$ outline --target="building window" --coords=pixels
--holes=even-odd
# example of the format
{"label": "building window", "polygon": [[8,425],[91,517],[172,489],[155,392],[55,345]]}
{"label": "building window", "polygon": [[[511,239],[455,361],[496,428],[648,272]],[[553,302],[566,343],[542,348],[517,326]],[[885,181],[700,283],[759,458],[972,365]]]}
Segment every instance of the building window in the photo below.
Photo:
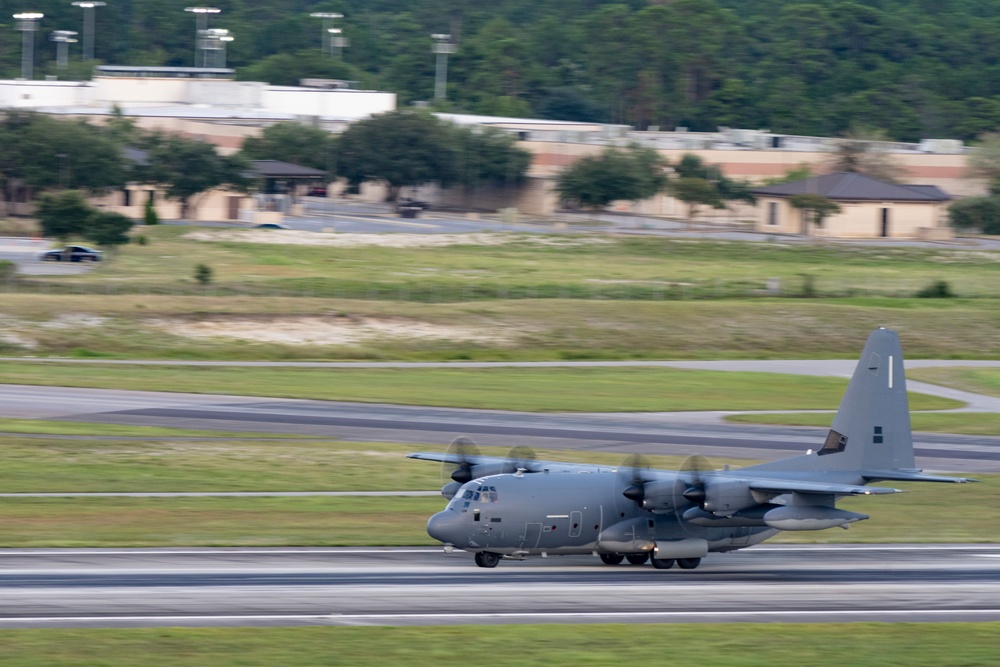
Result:
{"label": "building window", "polygon": [[767,225],[778,225],[778,202],[769,202],[768,206]]}

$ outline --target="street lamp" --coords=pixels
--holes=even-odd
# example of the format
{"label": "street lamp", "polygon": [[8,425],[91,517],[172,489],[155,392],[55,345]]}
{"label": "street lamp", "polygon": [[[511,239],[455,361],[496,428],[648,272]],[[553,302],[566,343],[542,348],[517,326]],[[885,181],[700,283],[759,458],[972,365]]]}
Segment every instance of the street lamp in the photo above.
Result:
{"label": "street lamp", "polygon": [[[314,12],[309,14],[311,17],[321,19],[323,23],[322,40],[321,50],[325,53],[333,53],[333,36],[334,32],[333,23],[335,19],[343,18],[343,14],[334,12]],[[336,32],[339,33],[338,29]]]}
{"label": "street lamp", "polygon": [[[202,39],[207,26],[207,15],[220,13],[221,9],[210,7],[186,7],[183,11],[194,13],[196,17],[196,29],[195,52],[194,67],[205,67],[204,59]],[[200,54],[202,62],[198,63]]]}
{"label": "street lamp", "polygon": [[95,20],[94,9],[97,7],[105,6],[106,2],[95,0],[82,0],[73,2],[72,5],[84,9],[83,55],[84,59],[88,61],[94,59],[94,44]]}
{"label": "street lamp", "polygon": [[57,68],[64,70],[68,67],[68,45],[78,41],[75,37],[78,33],[74,31],[62,30],[52,31],[50,36],[50,40],[56,43],[57,55]]}
{"label": "street lamp", "polygon": [[[226,45],[234,39],[227,29],[208,29],[202,32],[203,40],[203,47],[205,54],[205,67],[220,67],[224,68],[226,65]],[[215,55],[209,56],[213,51]]]}
{"label": "street lamp", "polygon": [[22,31],[22,79],[31,79],[33,75],[33,67],[34,33],[37,28],[38,21],[45,15],[37,12],[21,12],[13,15],[13,18],[17,19],[18,23],[17,29]]}
{"label": "street lamp", "polygon": [[342,50],[350,45],[349,40],[341,35],[342,30],[336,28],[332,28],[327,31],[330,37],[331,51],[333,51],[338,58],[342,58]]}
{"label": "street lamp", "polygon": [[456,51],[456,45],[452,43],[450,34],[433,34],[432,38],[434,41],[431,51],[436,54],[435,99],[446,100],[447,68],[447,56]]}

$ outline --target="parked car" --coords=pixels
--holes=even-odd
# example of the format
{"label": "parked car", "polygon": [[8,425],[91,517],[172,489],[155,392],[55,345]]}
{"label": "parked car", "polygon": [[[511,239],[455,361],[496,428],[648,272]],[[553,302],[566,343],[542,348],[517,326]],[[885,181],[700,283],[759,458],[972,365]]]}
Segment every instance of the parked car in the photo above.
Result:
{"label": "parked car", "polygon": [[96,262],[102,260],[102,252],[92,248],[84,246],[69,246],[62,249],[54,249],[41,254],[39,259],[42,261],[62,261],[66,260],[74,262],[87,261]]}
{"label": "parked car", "polygon": [[326,186],[315,186],[310,188],[307,192],[307,196],[322,197],[327,197],[328,192]]}
{"label": "parked car", "polygon": [[268,222],[270,223],[263,223],[256,225],[256,229],[278,229],[287,230],[292,228],[287,226],[280,223]]}
{"label": "parked car", "polygon": [[414,200],[409,198],[405,198],[398,201],[397,206],[397,211],[402,218],[417,218],[421,212],[430,209],[428,202]]}

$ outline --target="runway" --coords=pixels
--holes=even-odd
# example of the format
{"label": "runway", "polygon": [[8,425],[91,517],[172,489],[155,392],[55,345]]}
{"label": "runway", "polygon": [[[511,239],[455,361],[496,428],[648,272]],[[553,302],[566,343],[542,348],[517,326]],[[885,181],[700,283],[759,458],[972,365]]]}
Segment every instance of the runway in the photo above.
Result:
{"label": "runway", "polygon": [[649,566],[605,566],[595,557],[557,557],[502,562],[494,571],[475,567],[469,554],[415,548],[271,549],[0,550],[0,628],[91,627],[497,624],[502,623],[687,622],[1000,621],[1000,545],[760,546],[734,553],[710,555],[697,570],[656,570]]}
{"label": "runway", "polygon": [[[0,416],[252,432],[301,434],[346,440],[400,442],[444,447],[457,436],[470,436],[482,445],[505,447],[525,445],[539,449],[618,452],[624,458],[628,453],[697,455],[770,460],[798,454],[821,446],[827,429],[728,424],[721,421],[721,413],[546,414],[498,411],[194,394],[12,385],[0,385]],[[914,439],[918,465],[928,470],[970,473],[1000,472],[1000,437],[915,434]]]}

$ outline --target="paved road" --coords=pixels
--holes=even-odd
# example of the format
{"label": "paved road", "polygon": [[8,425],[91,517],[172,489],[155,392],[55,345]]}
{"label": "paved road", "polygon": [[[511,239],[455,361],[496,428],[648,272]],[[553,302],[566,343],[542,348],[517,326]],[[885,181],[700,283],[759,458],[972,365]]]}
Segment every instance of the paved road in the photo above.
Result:
{"label": "paved road", "polygon": [[556,557],[504,562],[495,570],[477,569],[468,553],[446,555],[435,549],[272,549],[0,550],[0,627],[104,627],[220,625],[380,625],[625,622],[846,621],[1000,621],[1000,545],[762,546],[731,554],[710,555],[696,571],[658,571],[649,566],[604,566],[594,557]]}
{"label": "paved road", "polygon": [[[821,445],[827,430],[816,428],[732,425],[719,422],[717,413],[542,414],[496,411],[192,394],[9,385],[0,385],[0,416],[110,423],[311,435],[349,440],[403,442],[442,448],[458,435],[470,436],[483,445],[506,447],[525,445],[541,449],[615,452],[624,457],[631,453],[723,456],[738,458],[773,459],[794,455]],[[1000,472],[1000,438],[917,433],[915,442],[918,464],[929,470],[973,473]]]}

